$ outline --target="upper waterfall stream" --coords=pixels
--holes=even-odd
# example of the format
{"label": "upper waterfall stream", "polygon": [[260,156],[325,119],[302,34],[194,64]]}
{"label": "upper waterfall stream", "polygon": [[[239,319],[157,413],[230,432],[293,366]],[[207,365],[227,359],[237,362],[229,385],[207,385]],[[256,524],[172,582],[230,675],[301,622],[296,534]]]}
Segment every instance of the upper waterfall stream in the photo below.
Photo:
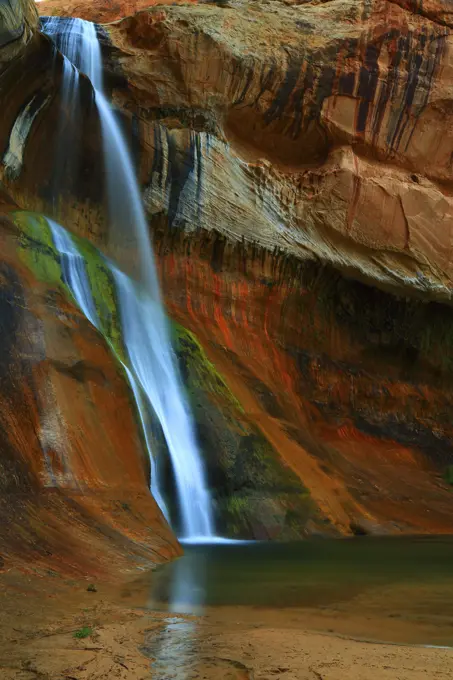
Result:
{"label": "upper waterfall stream", "polygon": [[[192,541],[215,538],[211,501],[189,411],[171,345],[168,325],[161,298],[148,226],[130,153],[117,120],[103,92],[101,50],[94,24],[78,19],[63,19],[45,18],[43,22],[43,31],[52,38],[57,47],[77,69],[89,77],[95,90],[96,102],[101,123],[108,198],[110,232],[120,247],[122,238],[130,242],[131,235],[138,262],[133,279],[107,260],[116,285],[116,293],[120,310],[123,342],[127,351],[129,365],[125,367],[135,397],[151,459],[152,491],[165,516],[169,517],[159,484],[159,474],[147,431],[147,418],[143,394],[160,422],[168,448],[174,473],[181,524],[181,537]],[[82,311],[95,326],[99,325],[83,260],[70,236],[59,225],[51,224],[55,246],[61,255],[63,275]],[[77,99],[73,89],[79,87],[79,77],[71,67],[63,70],[63,91],[66,102]]]}

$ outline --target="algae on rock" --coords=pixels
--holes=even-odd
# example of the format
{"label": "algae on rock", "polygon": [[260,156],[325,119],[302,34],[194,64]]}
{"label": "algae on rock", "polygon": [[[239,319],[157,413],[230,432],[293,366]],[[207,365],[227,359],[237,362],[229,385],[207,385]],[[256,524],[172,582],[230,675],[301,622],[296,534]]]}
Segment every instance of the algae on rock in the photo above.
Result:
{"label": "algae on rock", "polygon": [[[88,241],[73,234],[69,234],[76,248],[84,260],[91,293],[98,316],[102,335],[109,344],[117,358],[120,362],[125,363],[125,352],[122,340],[120,316],[116,296],[114,280],[107,261],[97,248]],[[68,299],[74,301],[73,295],[63,279],[59,254],[53,241],[51,228],[46,217],[36,213],[21,211],[17,211],[12,214],[14,222],[19,229],[19,256],[22,262],[31,270],[38,280],[54,285],[62,290]]]}
{"label": "algae on rock", "polygon": [[245,538],[262,538],[266,537],[289,539],[304,535],[307,521],[316,518],[317,512],[308,491],[296,474],[285,464],[276,450],[259,429],[249,421],[244,409],[227,384],[225,380],[210,361],[194,334],[178,324],[173,324],[174,344],[194,417],[198,440],[208,472],[208,478],[216,507],[219,525],[229,535]]}

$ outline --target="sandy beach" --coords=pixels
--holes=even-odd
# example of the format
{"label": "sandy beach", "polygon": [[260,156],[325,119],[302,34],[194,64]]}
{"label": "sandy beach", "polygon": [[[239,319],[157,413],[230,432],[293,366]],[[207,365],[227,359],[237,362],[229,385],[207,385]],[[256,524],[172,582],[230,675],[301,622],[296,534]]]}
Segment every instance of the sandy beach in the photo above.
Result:
{"label": "sandy beach", "polygon": [[[285,680],[415,680],[453,678],[453,649],[429,648],[419,645],[375,643],[353,639],[337,630],[357,627],[361,621],[352,614],[339,611],[269,610],[259,611],[236,607],[211,609],[201,616],[184,616],[149,610],[141,588],[96,584],[96,592],[89,592],[89,582],[67,581],[56,575],[31,576],[10,572],[1,576],[0,611],[0,677],[4,680],[129,680],[216,680],[270,680],[274,678]],[[398,621],[388,620],[388,635],[398,637]],[[382,620],[375,623],[381,630],[386,622]],[[74,636],[81,631],[87,636],[80,639]]]}

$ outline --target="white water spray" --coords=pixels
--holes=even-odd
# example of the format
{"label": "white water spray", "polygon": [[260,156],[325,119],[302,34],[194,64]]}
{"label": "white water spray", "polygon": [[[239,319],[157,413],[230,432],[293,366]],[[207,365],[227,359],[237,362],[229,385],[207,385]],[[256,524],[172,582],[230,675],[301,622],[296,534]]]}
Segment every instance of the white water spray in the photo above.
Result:
{"label": "white water spray", "polygon": [[[53,39],[57,46],[74,65],[89,77],[96,91],[96,100],[102,127],[110,219],[114,226],[114,232],[126,239],[131,233],[139,260],[134,282],[112,264],[110,267],[115,280],[122,321],[123,339],[131,365],[126,369],[137,404],[152,462],[152,491],[164,514],[168,515],[158,484],[158,471],[152,454],[146,425],[147,419],[142,394],[148,399],[161,424],[171,458],[176,484],[182,524],[182,537],[193,540],[198,537],[215,540],[211,505],[203,468],[171,346],[167,321],[161,300],[157,276],[145,213],[130,154],[120,128],[102,90],[102,64],[100,47],[94,24],[78,19],[65,20],[47,19],[43,21],[43,30]],[[53,224],[54,242],[62,256],[63,276],[82,310],[95,327],[99,325],[83,261],[70,237],[65,240]],[[72,82],[78,87],[78,78],[72,78]],[[62,87],[71,87],[69,82]]]}

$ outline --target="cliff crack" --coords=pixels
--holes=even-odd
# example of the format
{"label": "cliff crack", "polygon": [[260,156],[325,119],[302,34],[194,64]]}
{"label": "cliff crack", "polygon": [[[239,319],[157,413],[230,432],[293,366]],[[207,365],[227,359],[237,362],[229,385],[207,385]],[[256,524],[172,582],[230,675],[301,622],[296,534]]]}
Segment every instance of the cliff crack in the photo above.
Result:
{"label": "cliff crack", "polygon": [[405,211],[403,201],[401,195],[398,198],[401,209],[405,227],[405,234],[404,249],[406,250],[410,250],[410,229],[408,220]]}

